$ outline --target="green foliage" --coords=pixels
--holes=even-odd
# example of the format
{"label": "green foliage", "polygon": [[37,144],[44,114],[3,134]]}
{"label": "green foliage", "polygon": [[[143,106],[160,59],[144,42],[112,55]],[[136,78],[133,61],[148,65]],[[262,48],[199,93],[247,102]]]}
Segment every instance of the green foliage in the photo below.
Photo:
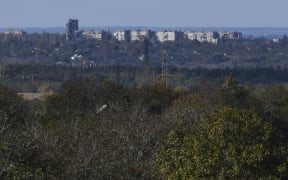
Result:
{"label": "green foliage", "polygon": [[21,97],[20,97],[13,91],[0,85],[0,140],[0,179],[28,179],[34,177],[40,177],[43,175],[41,167],[38,166],[38,162],[39,146],[37,139],[37,135],[32,132],[34,131],[26,131],[27,125],[28,107]]}
{"label": "green foliage", "polygon": [[[46,167],[45,171],[52,172],[62,178],[66,179],[72,177],[78,179],[110,179],[151,178],[153,174],[153,163],[151,154],[153,151],[153,145],[155,142],[153,135],[158,132],[157,128],[153,129],[156,121],[146,119],[140,120],[141,116],[133,122],[123,119],[115,119],[112,115],[109,119],[97,117],[90,117],[85,115],[77,116],[62,115],[48,120],[48,125],[43,129],[44,135],[42,140],[44,144],[41,158]],[[148,130],[151,134],[147,134]]]}
{"label": "green foliage", "polygon": [[27,114],[27,108],[22,98],[17,95],[13,90],[7,88],[0,85],[0,136],[7,131],[11,130],[11,129],[23,127],[25,124],[25,118]]}
{"label": "green foliage", "polygon": [[148,113],[156,114],[155,113],[161,114],[164,110],[170,106],[173,100],[177,98],[177,95],[170,89],[162,85],[157,84],[153,86],[145,86],[135,91],[132,97],[135,103],[136,102],[142,104],[146,107],[148,108]]}
{"label": "green foliage", "polygon": [[[138,59],[143,47],[143,42],[135,42],[99,41],[93,40],[65,41],[64,35],[43,33],[44,34],[29,34],[18,38],[11,36],[0,35],[1,83],[20,92],[36,91],[50,89],[56,92],[42,102],[34,100],[28,103],[11,90],[0,85],[0,179],[168,179],[264,179],[287,178],[288,136],[288,94],[286,86],[246,86],[242,82],[258,83],[262,84],[288,81],[286,57],[287,48],[287,36],[283,37],[278,44],[264,39],[233,41],[224,41],[217,45],[195,41],[168,42],[164,44],[168,51],[172,75],[171,86],[174,91],[159,84],[155,85],[152,79],[160,73],[159,51],[164,45],[157,42],[150,42],[150,66],[144,68]],[[84,59],[73,61],[69,58],[75,54],[82,54]],[[94,61],[92,68],[84,63],[90,61]],[[6,65],[8,64],[30,64],[28,65]],[[54,65],[60,61],[62,66]],[[220,86],[226,76],[224,85]],[[159,175],[158,167],[163,176]]]}
{"label": "green foliage", "polygon": [[54,177],[55,180],[55,174],[49,173],[45,167],[45,163],[41,162],[41,156],[44,152],[42,150],[39,134],[36,129],[32,129],[28,131],[16,131],[8,137],[2,137],[2,140],[0,144],[0,165],[1,169],[0,176],[1,179],[39,179],[50,178]]}
{"label": "green foliage", "polygon": [[62,112],[75,113],[82,113],[97,114],[98,110],[104,105],[107,105],[109,113],[116,113],[114,114],[124,113],[130,110],[134,106],[140,105],[146,109],[147,109],[148,113],[156,114],[160,114],[170,105],[173,100],[177,97],[175,93],[169,89],[163,86],[151,86],[140,88],[132,88],[128,89],[120,85],[116,84],[112,82],[106,81],[85,80],[78,82],[70,82],[64,83],[58,92],[51,96],[47,98],[47,109],[49,112],[64,113]]}
{"label": "green foliage", "polygon": [[[137,88],[126,88],[111,82],[104,81],[86,80],[77,82],[67,82],[56,92],[46,99],[47,113],[35,120],[40,121],[42,134],[39,140],[41,145],[40,162],[40,166],[45,173],[59,176],[65,179],[70,177],[83,178],[101,179],[128,178],[132,177],[137,178],[145,178],[158,177],[154,172],[154,165],[153,156],[159,141],[167,132],[166,123],[157,117],[171,104],[175,97],[174,93],[170,90],[161,86]],[[103,104],[107,104],[107,108],[100,112],[98,111]]]}
{"label": "green foliage", "polygon": [[93,80],[85,80],[78,82],[68,82],[63,84],[58,93],[57,93],[52,96],[48,97],[47,101],[47,105],[48,111],[61,113],[65,112],[76,113],[92,113],[96,114],[99,109],[104,105],[108,105],[112,112],[114,110],[119,111],[124,109],[128,106],[129,98],[127,92],[124,87],[111,82],[103,81],[101,82]]}
{"label": "green foliage", "polygon": [[225,77],[225,82],[224,82],[221,95],[223,100],[224,105],[228,105],[234,107],[242,108],[246,108],[248,109],[252,107],[253,107],[253,99],[250,95],[251,91],[247,86],[245,86],[238,84],[232,75],[230,75]]}
{"label": "green foliage", "polygon": [[[224,107],[207,116],[202,123],[184,134],[185,131],[178,129],[171,131],[164,145],[158,155],[157,162],[159,165],[161,173],[166,177],[172,179],[196,179],[200,178],[209,179],[237,179],[246,178],[251,179],[275,177],[280,173],[277,168],[281,167],[283,163],[287,163],[287,159],[282,162],[276,161],[282,157],[284,152],[272,148],[274,143],[271,141],[273,130],[272,125],[261,121],[255,112],[247,110],[241,110]],[[279,163],[271,167],[271,163],[275,163],[275,161]],[[280,154],[275,154],[276,151]]]}
{"label": "green foliage", "polygon": [[282,86],[248,88],[238,83],[230,75],[224,86],[206,83],[191,89],[186,88],[175,91],[160,85],[150,86],[144,86],[140,88],[123,86],[109,81],[87,80],[65,82],[61,87],[45,99],[26,102],[14,92],[4,87],[0,88],[1,116],[9,117],[9,123],[4,124],[7,129],[0,134],[0,179],[226,179],[287,178],[287,156],[288,158],[286,118],[287,114],[287,89]]}
{"label": "green foliage", "polygon": [[[72,81],[76,81],[88,79],[95,79],[99,81],[112,81],[125,86],[134,87],[151,86],[157,82],[155,79],[160,74],[161,70],[160,68],[154,68],[152,71],[153,66],[144,68],[140,66],[133,67],[116,65],[109,66],[89,67],[91,68],[57,66],[55,65],[51,66],[35,65],[5,65],[2,71],[1,80],[4,85],[16,90],[18,92],[37,92],[43,84],[48,84],[51,89],[54,90],[58,89],[63,82]],[[178,90],[181,85],[187,87],[196,87],[201,86],[206,83],[213,83],[218,86],[223,83],[223,79],[233,73],[235,79],[240,83],[245,82],[255,84],[270,84],[287,82],[288,73],[287,68],[280,69],[270,67],[272,68],[249,68],[235,69],[231,68],[221,69],[213,69],[197,68],[193,69],[185,68],[171,68],[171,73],[173,77],[170,81],[170,87],[173,89],[178,86]]]}
{"label": "green foliage", "polygon": [[203,114],[208,113],[215,110],[215,109],[220,106],[216,103],[216,100],[215,95],[211,94],[207,89],[200,89],[202,90],[197,90],[189,91],[189,94],[184,94],[172,102],[171,106],[166,110],[162,117],[166,120],[165,121],[169,122],[170,127],[187,127],[188,129],[193,128],[203,121]]}

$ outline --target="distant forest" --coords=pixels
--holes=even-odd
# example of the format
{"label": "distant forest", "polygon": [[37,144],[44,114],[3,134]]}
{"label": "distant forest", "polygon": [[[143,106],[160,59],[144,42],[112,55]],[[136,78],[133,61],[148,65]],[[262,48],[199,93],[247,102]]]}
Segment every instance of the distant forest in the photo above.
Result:
{"label": "distant forest", "polygon": [[[43,33],[41,34],[27,34],[22,36],[18,36],[13,34],[0,34],[0,59],[3,64],[29,64],[52,65],[59,64],[77,66],[105,66],[118,64],[128,66],[138,66],[143,63],[139,58],[144,52],[144,43],[140,41],[136,42],[120,42],[113,39],[108,41],[101,41],[84,39],[73,41],[66,41],[64,35],[56,34]],[[285,35],[277,44],[271,40],[263,39],[223,40],[217,45],[209,43],[201,43],[197,41],[183,40],[172,42],[161,43],[155,40],[150,41],[148,45],[149,49],[150,64],[153,66],[159,66],[161,63],[161,51],[166,48],[171,66],[178,68],[185,67],[190,69],[194,69],[198,67],[209,68],[257,68],[264,68],[268,67],[279,68],[287,68],[288,46],[287,38]],[[74,60],[70,58],[74,56]]]}
{"label": "distant forest", "polygon": [[[50,66],[36,65],[7,65],[1,68],[3,73],[0,79],[1,84],[16,90],[18,92],[41,92],[42,87],[44,86],[48,89],[53,91],[57,90],[62,83],[68,81],[75,81],[89,79],[93,79],[101,81],[106,80],[131,87],[135,87],[150,86],[159,83],[161,74],[161,68],[159,67],[154,68],[142,66],[136,67],[118,66],[96,67],[90,68],[72,67],[58,66],[54,65]],[[175,88],[181,86],[189,88],[203,84],[213,84],[217,85],[221,84],[226,76],[233,75],[237,81],[242,83],[259,85],[278,84],[287,84],[288,80],[288,70],[284,69],[277,69],[270,67],[271,68],[231,69],[213,69],[199,68],[195,69],[179,68],[170,68],[170,77],[168,81],[170,87]]]}
{"label": "distant forest", "polygon": [[102,41],[83,39],[72,41],[66,41],[64,34],[48,33],[36,34],[37,33],[20,36],[9,34],[0,34],[0,61],[1,65],[0,74],[1,83],[10,87],[15,88],[18,92],[37,91],[40,83],[48,83],[52,89],[57,89],[62,82],[69,80],[89,79],[109,80],[126,85],[139,87],[143,85],[151,85],[157,81],[161,72],[161,65],[163,57],[163,50],[167,51],[167,58],[169,65],[170,80],[169,84],[173,87],[180,85],[189,87],[200,83],[207,82],[222,83],[224,77],[232,73],[239,82],[257,84],[286,83],[288,76],[287,59],[288,61],[288,44],[287,37],[283,36],[278,42],[262,38],[254,39],[228,40],[222,41],[217,45],[209,43],[201,43],[197,41],[182,40],[175,42],[169,42],[161,43],[152,40],[148,43],[149,51],[149,64],[145,66],[141,58],[145,50],[145,43],[140,41],[132,42],[121,42],[114,40]]}

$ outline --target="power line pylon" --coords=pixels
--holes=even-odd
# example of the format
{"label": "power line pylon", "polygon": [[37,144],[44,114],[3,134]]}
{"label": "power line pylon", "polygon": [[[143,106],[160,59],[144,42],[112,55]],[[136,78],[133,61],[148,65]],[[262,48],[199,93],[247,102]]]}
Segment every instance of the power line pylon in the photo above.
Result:
{"label": "power line pylon", "polygon": [[170,66],[168,58],[168,54],[166,49],[162,50],[162,58],[161,71],[160,80],[163,85],[167,88],[169,87],[169,82],[171,77],[172,77],[170,73]]}

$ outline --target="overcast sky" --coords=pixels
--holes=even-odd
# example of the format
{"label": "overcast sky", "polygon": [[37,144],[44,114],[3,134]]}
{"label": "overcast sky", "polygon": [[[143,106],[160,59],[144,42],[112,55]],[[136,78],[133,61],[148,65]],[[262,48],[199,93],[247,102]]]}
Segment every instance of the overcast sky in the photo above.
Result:
{"label": "overcast sky", "polygon": [[64,27],[66,22],[70,18],[74,18],[79,19],[79,26],[85,27],[120,26],[144,26],[167,27],[263,27],[288,27],[288,0],[144,0],[58,0],[0,0],[0,28],[15,27]]}

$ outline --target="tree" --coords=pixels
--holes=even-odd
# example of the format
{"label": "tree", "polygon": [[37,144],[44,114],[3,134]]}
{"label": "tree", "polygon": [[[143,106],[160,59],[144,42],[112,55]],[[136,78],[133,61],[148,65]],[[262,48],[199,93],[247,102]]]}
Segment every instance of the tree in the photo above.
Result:
{"label": "tree", "polygon": [[61,113],[65,112],[74,113],[87,113],[96,114],[99,109],[104,105],[108,105],[111,111],[121,111],[125,109],[128,105],[129,97],[126,90],[123,86],[107,81],[85,80],[80,81],[70,82],[64,83],[58,92],[51,96],[47,100],[47,108],[49,112],[54,112]]}
{"label": "tree", "polygon": [[0,85],[0,136],[7,131],[11,129],[16,128],[23,127],[25,124],[25,118],[27,114],[27,108],[22,98],[18,96],[15,92],[7,88]]}
{"label": "tree", "polygon": [[250,90],[248,87],[241,85],[236,81],[232,75],[228,75],[230,76],[225,77],[225,82],[224,82],[221,94],[221,98],[223,101],[224,105],[228,105],[233,107],[244,108],[250,108],[252,104],[251,100],[252,100],[251,96],[250,95]]}
{"label": "tree", "polygon": [[37,165],[39,149],[37,136],[34,130],[26,131],[27,125],[26,127],[27,113],[28,109],[24,100],[20,97],[13,91],[5,87],[0,86],[0,179],[24,179],[31,178],[32,173],[33,174],[38,177],[39,177],[41,169],[38,168]]}
{"label": "tree", "polygon": [[205,120],[198,126],[190,130],[178,129],[171,131],[165,143],[158,154],[157,159],[161,172],[165,177],[173,179],[197,179],[201,178],[210,179],[243,179],[274,178],[284,173],[287,163],[284,147],[279,148],[278,146],[274,147],[271,141],[274,131],[271,124],[262,121],[254,111],[248,110],[233,109],[229,107],[224,107],[205,117]]}

